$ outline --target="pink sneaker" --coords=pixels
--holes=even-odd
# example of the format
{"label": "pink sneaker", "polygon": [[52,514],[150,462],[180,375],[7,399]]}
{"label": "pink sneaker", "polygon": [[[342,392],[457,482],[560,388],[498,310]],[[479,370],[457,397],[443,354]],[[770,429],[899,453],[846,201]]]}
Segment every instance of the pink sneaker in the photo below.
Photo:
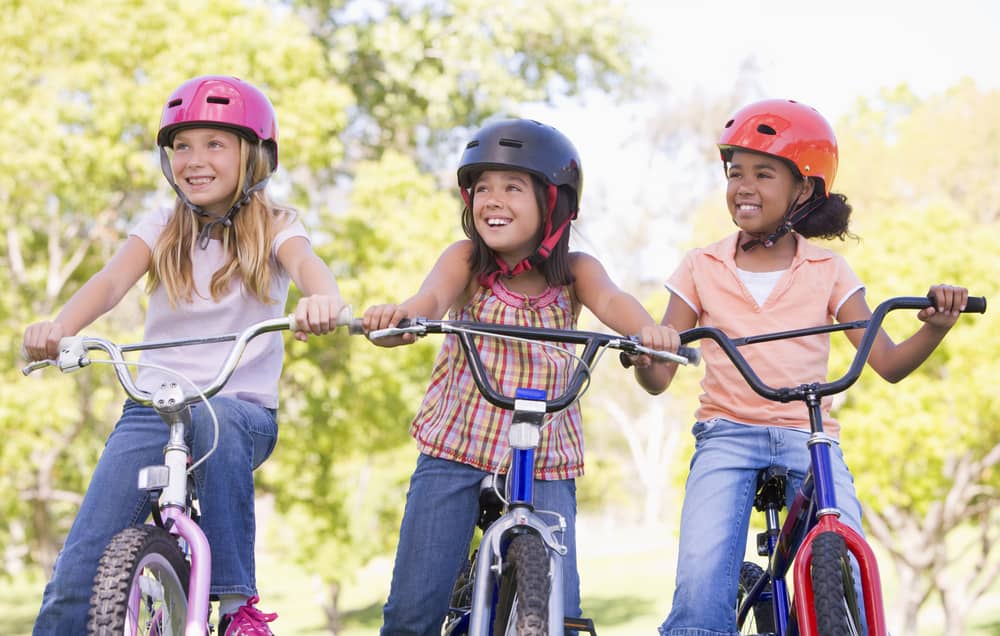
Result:
{"label": "pink sneaker", "polygon": [[220,622],[219,631],[224,636],[274,636],[267,624],[277,619],[278,613],[265,614],[254,606],[259,602],[259,596],[254,596],[248,599],[247,604],[240,607],[236,612],[224,615]]}

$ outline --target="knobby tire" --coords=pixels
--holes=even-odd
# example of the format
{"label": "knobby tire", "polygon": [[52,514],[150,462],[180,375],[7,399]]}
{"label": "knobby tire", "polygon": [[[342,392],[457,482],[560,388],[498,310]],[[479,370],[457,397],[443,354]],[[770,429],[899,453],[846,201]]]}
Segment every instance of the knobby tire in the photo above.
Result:
{"label": "knobby tire", "polygon": [[855,590],[853,572],[845,543],[841,536],[833,532],[825,532],[818,535],[812,545],[811,575],[813,587],[813,601],[817,622],[817,631],[820,636],[846,636],[863,633]]}
{"label": "knobby tire", "polygon": [[[776,632],[773,613],[773,603],[766,600],[758,600],[747,615],[744,623],[737,626],[741,634],[749,635],[754,634],[767,634]],[[758,580],[766,574],[758,564],[751,562],[744,562],[741,567],[739,577],[737,603],[737,612]],[[764,592],[771,592],[772,586],[768,583]]]}
{"label": "knobby tire", "polygon": [[546,636],[548,632],[548,601],[551,584],[549,574],[550,567],[548,553],[540,537],[534,534],[527,533],[515,536],[509,545],[503,564],[496,618],[493,631],[494,635],[513,634],[520,636]]}
{"label": "knobby tire", "polygon": [[90,603],[88,630],[89,636],[116,636],[136,634],[147,636],[184,633],[187,611],[187,593],[190,567],[179,547],[176,537],[156,526],[138,526],[128,528],[116,535],[106,548],[100,560]]}

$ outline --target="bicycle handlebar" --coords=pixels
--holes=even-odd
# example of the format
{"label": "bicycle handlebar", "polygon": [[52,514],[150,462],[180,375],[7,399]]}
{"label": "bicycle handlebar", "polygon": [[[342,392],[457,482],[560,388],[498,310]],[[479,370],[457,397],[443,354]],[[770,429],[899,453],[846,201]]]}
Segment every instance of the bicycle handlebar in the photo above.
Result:
{"label": "bicycle handlebar", "polygon": [[[101,350],[108,354],[114,367],[116,375],[124,390],[133,401],[145,406],[153,406],[152,393],[136,386],[134,379],[125,367],[129,364],[124,357],[125,352],[224,342],[234,342],[214,379],[206,387],[199,387],[201,393],[189,393],[190,387],[183,387],[185,404],[212,397],[226,384],[235,370],[250,340],[265,333],[283,330],[299,331],[294,315],[261,321],[248,326],[242,332],[209,337],[147,342],[130,345],[119,345],[107,339],[83,336],[71,336],[60,340],[60,352],[57,360],[42,360],[32,362],[22,368],[22,374],[27,375],[46,366],[56,366],[64,373],[72,372],[90,364],[89,351]],[[352,308],[348,305],[343,307],[335,325],[347,327],[351,334],[362,333],[360,321],[352,319]]]}
{"label": "bicycle handlebar", "polygon": [[400,335],[411,333],[419,337],[429,334],[451,334],[456,335],[469,363],[473,378],[479,390],[490,403],[500,408],[514,410],[515,398],[501,394],[492,385],[479,352],[472,340],[473,335],[490,335],[510,339],[556,342],[585,346],[563,394],[546,402],[546,412],[555,412],[567,408],[576,398],[589,374],[590,367],[602,347],[617,349],[628,354],[647,354],[659,359],[684,364],[697,364],[700,360],[700,350],[683,346],[677,354],[643,347],[634,336],[628,337],[594,332],[467,321],[433,320],[415,318],[411,320],[403,320],[395,327],[372,331],[367,335],[371,339]]}
{"label": "bicycle handlebar", "polygon": [[[820,397],[840,393],[855,383],[863,370],[878,332],[886,315],[891,311],[899,309],[922,309],[932,306],[932,300],[926,297],[893,297],[877,305],[870,319],[738,338],[731,338],[715,327],[696,327],[679,333],[683,344],[707,338],[718,344],[753,390],[766,399],[780,402],[805,401],[809,396]],[[805,384],[794,387],[775,388],[765,384],[753,370],[743,355],[736,348],[748,344],[856,329],[860,328],[865,330],[849,369],[839,378],[830,382]],[[986,297],[969,297],[962,313],[986,313]]]}

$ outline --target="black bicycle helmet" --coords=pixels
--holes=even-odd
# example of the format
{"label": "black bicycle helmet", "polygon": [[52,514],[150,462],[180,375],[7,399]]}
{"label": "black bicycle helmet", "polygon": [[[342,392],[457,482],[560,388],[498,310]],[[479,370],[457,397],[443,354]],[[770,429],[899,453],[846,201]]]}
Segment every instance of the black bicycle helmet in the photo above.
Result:
{"label": "black bicycle helmet", "polygon": [[568,138],[555,128],[530,119],[509,119],[495,122],[482,127],[466,146],[460,161],[457,173],[459,186],[464,192],[469,190],[473,176],[486,169],[518,169],[537,175],[547,184],[567,188],[572,192],[571,207],[576,215],[582,190],[582,172],[579,154]]}

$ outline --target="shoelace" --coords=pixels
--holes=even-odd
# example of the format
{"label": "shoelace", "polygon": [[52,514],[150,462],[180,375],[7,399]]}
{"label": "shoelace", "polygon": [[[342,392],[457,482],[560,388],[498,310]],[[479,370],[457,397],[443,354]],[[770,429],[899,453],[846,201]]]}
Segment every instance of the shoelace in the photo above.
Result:
{"label": "shoelace", "polygon": [[229,626],[237,625],[237,629],[235,633],[248,636],[271,636],[272,632],[265,624],[272,622],[278,618],[278,613],[263,613],[254,606],[259,602],[260,598],[256,595],[248,599],[246,605],[240,606],[237,611],[229,615],[230,621]]}

